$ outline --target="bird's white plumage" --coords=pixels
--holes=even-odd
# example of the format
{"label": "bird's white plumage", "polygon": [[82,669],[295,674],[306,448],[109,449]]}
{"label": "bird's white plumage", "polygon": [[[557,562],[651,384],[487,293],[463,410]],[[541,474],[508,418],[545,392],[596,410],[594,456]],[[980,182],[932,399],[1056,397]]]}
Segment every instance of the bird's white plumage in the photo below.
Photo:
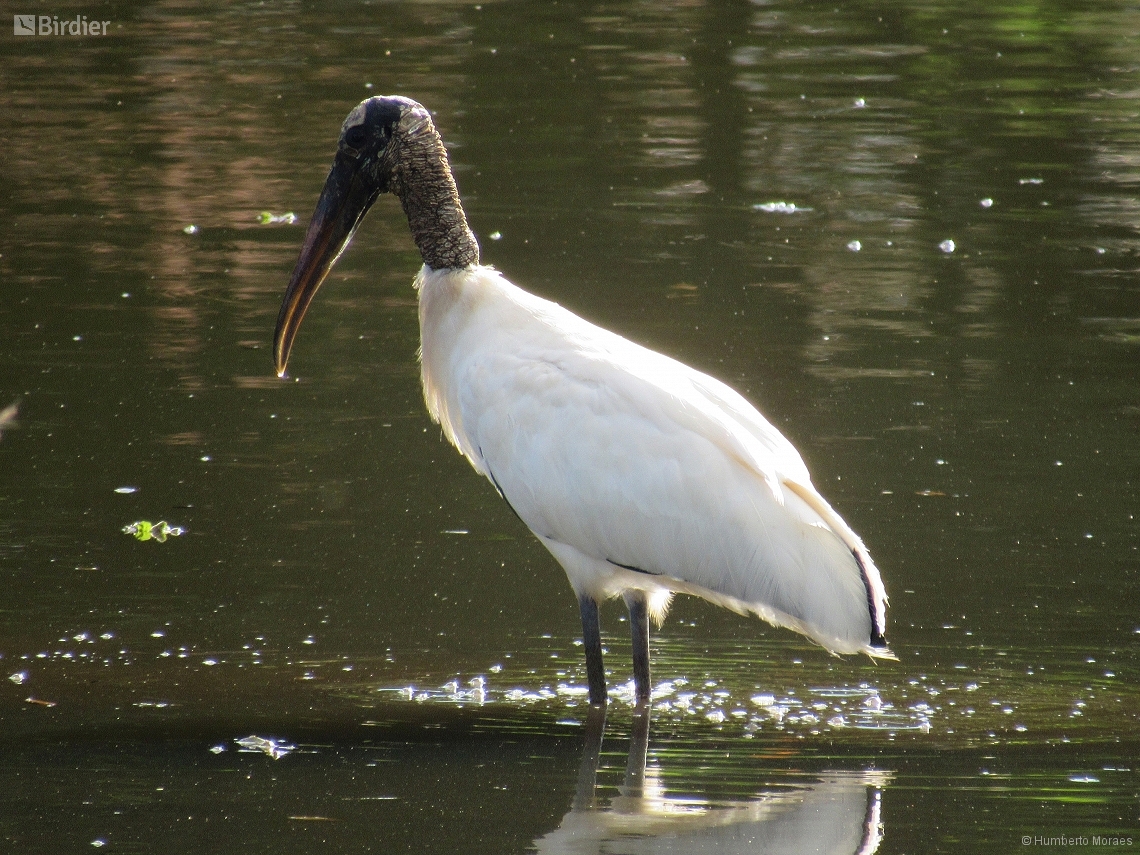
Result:
{"label": "bird's white plumage", "polygon": [[449,439],[493,483],[564,568],[575,591],[601,600],[634,589],[647,592],[651,609],[662,615],[673,592],[687,593],[804,633],[831,651],[891,655],[871,645],[873,612],[881,622],[886,599],[879,575],[861,541],[812,486],[806,467],[796,449],[743,397],[718,380],[589,323],[561,307],[516,288],[491,267],[476,265],[452,271],[423,268],[418,276],[422,374],[426,405]]}

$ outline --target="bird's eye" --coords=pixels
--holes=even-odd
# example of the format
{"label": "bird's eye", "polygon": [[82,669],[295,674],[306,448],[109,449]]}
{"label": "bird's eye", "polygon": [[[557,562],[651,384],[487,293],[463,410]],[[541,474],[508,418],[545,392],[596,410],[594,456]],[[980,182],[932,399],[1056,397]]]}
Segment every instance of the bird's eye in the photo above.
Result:
{"label": "bird's eye", "polygon": [[362,126],[354,126],[346,131],[344,135],[344,144],[349,148],[355,151],[359,151],[364,148],[367,140],[367,134]]}

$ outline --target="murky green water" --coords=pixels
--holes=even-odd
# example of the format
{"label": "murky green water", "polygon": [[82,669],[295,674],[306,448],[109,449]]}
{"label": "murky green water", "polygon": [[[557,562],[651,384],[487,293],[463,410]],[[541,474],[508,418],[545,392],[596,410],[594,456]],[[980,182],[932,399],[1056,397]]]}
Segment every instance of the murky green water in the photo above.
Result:
{"label": "murky green water", "polygon": [[[0,837],[16,851],[927,852],[1051,851],[1140,847],[1140,501],[1140,225],[1135,196],[1140,176],[1140,14],[1126,4],[773,3],[231,5],[168,3],[28,10],[111,21],[107,37],[6,36],[0,109],[5,193],[0,201],[0,408],[19,402],[0,438]],[[419,262],[394,199],[377,204],[305,323],[286,383],[274,378],[268,344],[279,301],[348,108],[376,93],[410,94],[435,109],[484,258],[524,287],[723,378],[747,394],[799,446],[822,490],[867,541],[887,581],[895,664],[832,658],[795,636],[682,599],[652,644],[657,687],[648,737],[619,697],[602,737],[586,716],[577,606],[562,573],[490,488],[443,440],[419,400],[413,275]],[[628,640],[620,608],[602,611],[612,685],[629,679]],[[122,531],[142,521],[184,529],[160,542]]]}

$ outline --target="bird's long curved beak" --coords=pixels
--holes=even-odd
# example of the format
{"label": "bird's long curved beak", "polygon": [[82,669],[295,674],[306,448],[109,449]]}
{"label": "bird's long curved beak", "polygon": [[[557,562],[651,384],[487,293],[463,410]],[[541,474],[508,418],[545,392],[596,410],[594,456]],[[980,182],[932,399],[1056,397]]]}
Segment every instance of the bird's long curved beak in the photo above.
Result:
{"label": "bird's long curved beak", "polygon": [[306,233],[300,255],[285,293],[278,318],[274,338],[274,357],[277,376],[284,376],[292,345],[306,311],[320,286],[351,239],[358,225],[383,189],[356,160],[338,151]]}

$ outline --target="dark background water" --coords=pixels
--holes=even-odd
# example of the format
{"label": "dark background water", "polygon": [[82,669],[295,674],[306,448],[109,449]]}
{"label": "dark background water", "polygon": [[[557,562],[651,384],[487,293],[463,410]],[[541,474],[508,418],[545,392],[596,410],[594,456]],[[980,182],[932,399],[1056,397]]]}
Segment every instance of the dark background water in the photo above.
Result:
{"label": "dark background water", "polygon": [[[854,850],[873,804],[883,852],[1056,848],[1034,838],[1138,832],[1140,366],[1139,13],[1125,3],[771,3],[30,4],[23,12],[111,21],[107,37],[2,36],[0,254],[0,407],[19,402],[0,442],[0,837],[26,851],[311,851],[708,851],[711,833],[726,851]],[[426,417],[418,385],[414,247],[395,199],[379,202],[308,316],[286,382],[274,377],[269,342],[280,298],[348,109],[370,94],[408,94],[434,110],[486,261],[526,288],[727,381],[756,403],[801,450],[821,490],[869,544],[891,593],[889,636],[899,663],[834,658],[794,636],[683,598],[652,645],[658,690],[643,797],[622,785],[632,721],[623,702],[612,709],[595,790],[579,784],[585,714],[577,606],[560,569]],[[602,610],[612,685],[629,679],[625,625],[616,605]],[[298,747],[276,759],[233,742],[252,733]],[[124,526],[165,520],[184,534],[137,541]],[[827,847],[802,827],[836,829]],[[296,214],[297,222],[259,222],[260,213]]]}

